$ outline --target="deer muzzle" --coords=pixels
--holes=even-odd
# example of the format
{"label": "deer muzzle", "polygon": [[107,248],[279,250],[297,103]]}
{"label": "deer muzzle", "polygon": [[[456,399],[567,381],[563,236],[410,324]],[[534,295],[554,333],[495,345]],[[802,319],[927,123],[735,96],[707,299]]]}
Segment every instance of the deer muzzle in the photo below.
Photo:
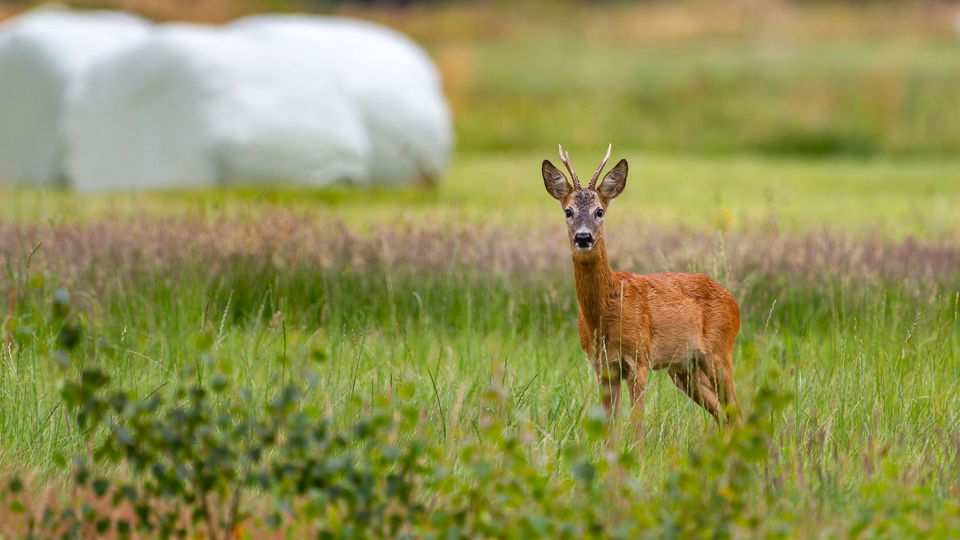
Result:
{"label": "deer muzzle", "polygon": [[593,248],[594,240],[593,235],[589,232],[577,231],[574,236],[574,245],[578,251],[588,251]]}

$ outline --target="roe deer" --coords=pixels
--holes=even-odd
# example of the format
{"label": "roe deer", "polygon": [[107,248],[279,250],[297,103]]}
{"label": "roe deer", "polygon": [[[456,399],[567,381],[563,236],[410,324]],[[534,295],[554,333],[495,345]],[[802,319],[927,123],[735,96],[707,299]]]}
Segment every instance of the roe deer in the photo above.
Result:
{"label": "roe deer", "polygon": [[628,170],[627,161],[623,158],[608,172],[598,186],[597,181],[610,155],[610,148],[585,189],[581,185],[561,145],[560,156],[574,184],[548,160],[542,162],[542,174],[547,192],[559,201],[565,213],[574,270],[576,293],[579,305],[578,326],[580,344],[596,372],[608,417],[615,416],[619,404],[621,379],[627,382],[633,404],[632,418],[639,437],[648,370],[666,369],[674,383],[695,402],[708,411],[721,425],[739,422],[739,406],[734,392],[732,354],[740,323],[739,304],[724,287],[706,275],[689,273],[636,274],[612,271],[608,261],[603,232],[603,219],[611,201],[624,190]]}

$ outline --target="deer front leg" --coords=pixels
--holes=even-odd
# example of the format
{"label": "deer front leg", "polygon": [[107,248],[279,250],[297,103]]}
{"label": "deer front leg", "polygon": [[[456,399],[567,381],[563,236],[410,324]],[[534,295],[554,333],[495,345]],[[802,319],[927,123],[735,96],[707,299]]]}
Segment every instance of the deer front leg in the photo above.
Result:
{"label": "deer front leg", "polygon": [[595,371],[600,389],[601,400],[605,411],[608,423],[612,423],[616,416],[619,408],[621,380],[623,377],[621,360],[608,354],[604,339],[598,336],[590,329],[582,315],[578,319],[578,330],[581,345]]}
{"label": "deer front leg", "polygon": [[631,422],[635,431],[635,436],[639,439],[643,437],[643,432],[642,421],[649,368],[644,362],[635,366],[631,369],[628,378],[630,394],[632,403],[631,414]]}
{"label": "deer front leg", "polygon": [[608,422],[612,422],[616,418],[619,407],[620,398],[621,372],[620,374],[619,364],[598,363],[596,369],[602,403],[605,410]]}

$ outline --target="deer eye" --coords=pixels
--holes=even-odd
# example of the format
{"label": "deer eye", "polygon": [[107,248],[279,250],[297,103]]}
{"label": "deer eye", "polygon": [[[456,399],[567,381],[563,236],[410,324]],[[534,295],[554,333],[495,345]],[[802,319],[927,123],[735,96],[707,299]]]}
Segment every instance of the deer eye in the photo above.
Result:
{"label": "deer eye", "polygon": [[598,208],[596,211],[596,217],[598,218],[602,218],[604,214],[604,212],[602,208]]}
{"label": "deer eye", "polygon": [[571,208],[566,208],[565,210],[565,214],[567,218],[569,218],[573,216],[573,212]]}

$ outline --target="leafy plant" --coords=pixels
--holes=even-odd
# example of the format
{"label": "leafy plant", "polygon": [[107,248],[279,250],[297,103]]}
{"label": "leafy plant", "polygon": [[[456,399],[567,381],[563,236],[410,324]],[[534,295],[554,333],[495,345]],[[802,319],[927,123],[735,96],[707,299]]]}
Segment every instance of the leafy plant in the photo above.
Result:
{"label": "leafy plant", "polygon": [[[403,384],[379,399],[350,398],[337,417],[323,413],[305,398],[307,388],[288,384],[260,407],[248,391],[212,369],[213,341],[206,335],[197,340],[209,360],[183,372],[181,380],[194,382],[175,389],[158,388],[144,396],[123,387],[98,365],[98,357],[70,312],[68,294],[58,294],[50,324],[59,334],[57,355],[65,371],[59,395],[85,450],[72,458],[65,493],[39,503],[33,486],[14,476],[0,490],[3,506],[21,521],[17,537],[73,539],[107,535],[123,538],[256,538],[272,530],[287,536],[329,538],[712,538],[803,536],[808,524],[794,515],[786,482],[774,433],[790,395],[778,389],[784,376],[771,371],[756,393],[742,427],[711,432],[674,453],[662,482],[642,482],[649,457],[640,446],[620,448],[600,409],[587,409],[575,426],[585,435],[578,442],[544,450],[537,426],[514,403],[500,367],[493,372],[475,427],[478,442],[452,451],[444,439],[431,438],[425,411],[411,405],[414,388]],[[848,523],[830,524],[834,533],[851,535],[952,537],[960,530],[960,506],[936,504],[932,485],[920,482],[911,490],[889,491],[905,473],[896,460],[883,459],[877,476],[862,486],[860,516]]]}

